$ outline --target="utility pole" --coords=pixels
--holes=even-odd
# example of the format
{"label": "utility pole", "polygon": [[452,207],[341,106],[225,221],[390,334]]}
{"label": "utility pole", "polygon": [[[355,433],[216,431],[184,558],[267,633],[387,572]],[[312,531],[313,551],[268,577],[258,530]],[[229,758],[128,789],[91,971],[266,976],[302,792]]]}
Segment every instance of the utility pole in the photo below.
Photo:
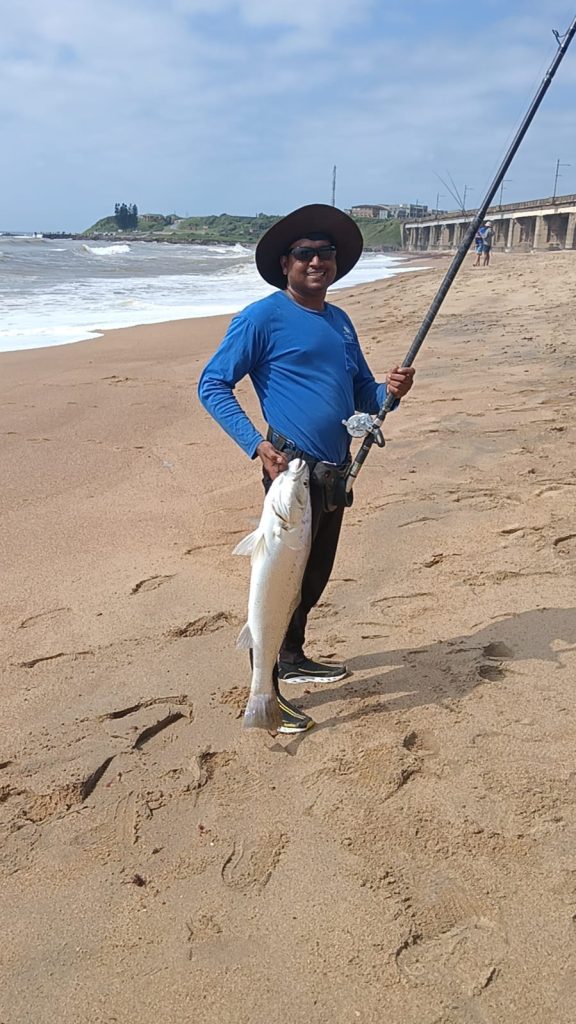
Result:
{"label": "utility pole", "polygon": [[506,184],[511,182],[512,179],[503,178],[499,194],[499,199],[498,204],[501,208],[502,202],[503,192]]}
{"label": "utility pole", "polygon": [[436,202],[435,211],[436,213],[436,217],[438,217],[439,211],[439,199],[445,197],[445,195],[438,192],[437,191]]}
{"label": "utility pole", "polygon": [[570,167],[571,165],[567,163],[561,163],[559,158],[556,164],[556,168],[554,184],[553,197],[552,195],[553,201],[556,197],[558,178],[561,177],[559,171],[560,167]]}
{"label": "utility pole", "polygon": [[333,168],[332,185],[332,206],[336,205],[335,199],[336,191],[336,176],[337,168],[335,164]]}
{"label": "utility pole", "polygon": [[471,191],[475,190],[471,187],[465,184],[463,193],[462,208],[462,212],[464,213],[466,209],[466,203],[467,191]]}

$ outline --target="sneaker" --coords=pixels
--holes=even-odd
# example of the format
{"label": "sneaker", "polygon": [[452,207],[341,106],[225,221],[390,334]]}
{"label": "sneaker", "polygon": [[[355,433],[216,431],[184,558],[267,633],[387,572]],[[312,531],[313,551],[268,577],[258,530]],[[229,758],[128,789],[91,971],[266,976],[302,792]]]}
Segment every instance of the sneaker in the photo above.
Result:
{"label": "sneaker", "polygon": [[321,683],[338,682],[347,675],[347,667],[342,664],[324,664],[315,662],[307,658],[303,659],[294,663],[279,661],[278,672],[278,680],[291,684],[298,684],[314,682]]}
{"label": "sneaker", "polygon": [[312,719],[294,705],[279,693],[277,693],[277,697],[282,719],[278,732],[285,734],[294,734],[306,732],[314,727],[315,723]]}

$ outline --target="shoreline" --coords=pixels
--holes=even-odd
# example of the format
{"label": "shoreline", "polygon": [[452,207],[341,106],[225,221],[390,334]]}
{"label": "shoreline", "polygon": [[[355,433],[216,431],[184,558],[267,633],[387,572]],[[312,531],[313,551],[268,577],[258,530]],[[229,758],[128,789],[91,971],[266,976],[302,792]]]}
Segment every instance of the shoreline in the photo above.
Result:
{"label": "shoreline", "polygon": [[[84,329],[91,332],[91,336],[64,342],[42,344],[34,346],[30,345],[14,349],[0,350],[0,360],[4,355],[22,353],[28,351],[38,352],[43,349],[62,348],[88,342],[96,341],[108,334],[117,331],[141,329],[145,327],[156,327],[161,328],[168,324],[202,321],[220,317],[229,318],[233,316],[252,300],[248,299],[239,303],[233,310],[226,312],[216,312],[194,316],[176,317],[172,319],[138,322],[117,327],[103,328],[96,326]],[[404,271],[399,269],[390,274],[367,282],[360,282],[356,284],[342,285],[332,290],[332,295],[336,296],[345,291],[381,281],[386,281],[401,275]],[[404,264],[423,263],[422,259],[416,254],[406,254],[396,260]],[[423,266],[423,271],[429,268]]]}
{"label": "shoreline", "polygon": [[[2,265],[0,285],[10,288],[21,260],[37,260],[37,282],[29,296],[16,289],[0,331],[0,350],[21,351],[91,340],[99,332],[149,324],[233,314],[273,290],[259,277],[248,249],[235,245],[229,250],[221,245],[214,251],[204,245],[195,252],[187,245],[175,255],[159,245],[151,256],[137,242],[90,247],[87,243],[71,242],[64,248],[15,250]],[[416,266],[411,258],[368,252],[348,276],[347,287],[411,271]]]}

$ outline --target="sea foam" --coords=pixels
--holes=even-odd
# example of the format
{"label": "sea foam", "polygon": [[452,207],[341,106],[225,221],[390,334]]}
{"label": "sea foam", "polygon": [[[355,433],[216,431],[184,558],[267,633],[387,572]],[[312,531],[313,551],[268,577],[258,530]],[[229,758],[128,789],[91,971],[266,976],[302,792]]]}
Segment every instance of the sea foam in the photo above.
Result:
{"label": "sea foam", "polygon": [[131,250],[129,244],[117,244],[109,246],[105,246],[93,247],[83,243],[82,248],[85,251],[98,256],[120,255],[129,253]]}

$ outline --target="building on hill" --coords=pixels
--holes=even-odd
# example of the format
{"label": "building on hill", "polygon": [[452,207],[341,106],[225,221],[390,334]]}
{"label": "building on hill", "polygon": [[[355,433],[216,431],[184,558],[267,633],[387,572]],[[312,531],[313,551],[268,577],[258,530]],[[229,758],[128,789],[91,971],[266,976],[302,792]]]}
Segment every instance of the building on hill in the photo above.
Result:
{"label": "building on hill", "polygon": [[352,217],[384,220],[390,218],[389,207],[384,205],[376,205],[366,204],[352,207],[349,212]]}
{"label": "building on hill", "polygon": [[351,216],[361,218],[385,220],[390,219],[415,219],[426,216],[428,212],[428,208],[426,205],[409,203],[403,203],[399,204],[369,204],[354,206],[349,211]]}

